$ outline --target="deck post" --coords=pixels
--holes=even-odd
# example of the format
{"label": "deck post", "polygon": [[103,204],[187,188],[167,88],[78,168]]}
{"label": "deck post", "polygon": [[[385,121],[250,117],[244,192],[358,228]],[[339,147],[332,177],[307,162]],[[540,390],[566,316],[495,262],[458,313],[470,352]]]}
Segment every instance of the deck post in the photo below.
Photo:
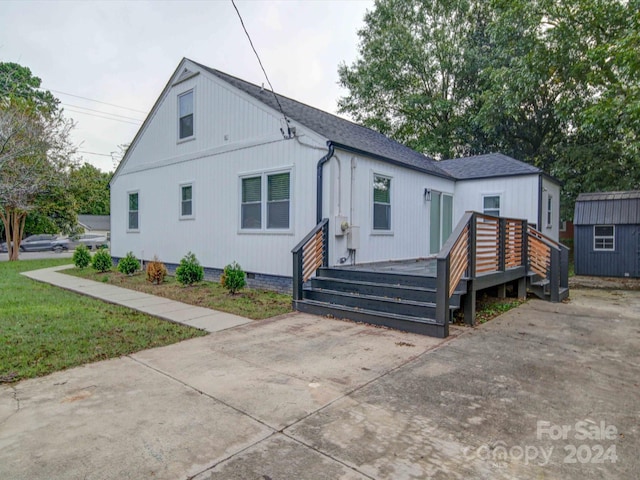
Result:
{"label": "deck post", "polygon": [[526,299],[527,293],[527,277],[526,276],[519,278],[517,281],[517,291],[518,299],[522,300]]}
{"label": "deck post", "polygon": [[529,259],[528,250],[529,239],[528,234],[528,221],[523,219],[522,224],[522,247],[521,254],[522,256],[521,261],[521,265],[525,267],[525,273],[528,274],[528,257]]}
{"label": "deck post", "polygon": [[506,283],[505,285],[504,283],[497,286],[497,297],[502,299],[506,298]]}
{"label": "deck post", "polygon": [[303,280],[302,282],[303,274],[303,262],[302,260],[303,250],[302,248],[293,252],[293,284],[292,295],[294,303],[299,300],[302,300]]}
{"label": "deck post", "polygon": [[476,311],[476,292],[473,280],[467,280],[467,292],[464,297],[464,302],[463,306],[464,312],[464,318],[465,324],[471,326],[475,325]]}
{"label": "deck post", "polygon": [[449,333],[450,301],[449,283],[450,269],[450,259],[448,255],[446,258],[438,258],[437,263],[436,312],[436,320],[438,324],[443,326],[444,330],[443,337],[447,337]]}
{"label": "deck post", "polygon": [[569,288],[569,277],[568,273],[569,267],[569,249],[562,245],[560,247],[560,288]]}
{"label": "deck post", "polygon": [[560,302],[560,249],[555,246],[551,247],[550,272],[550,298],[551,302]]}
{"label": "deck post", "polygon": [[469,222],[469,255],[468,264],[469,266],[468,277],[472,279],[476,277],[476,257],[477,235],[477,217],[475,212],[474,212]]}
{"label": "deck post", "polygon": [[505,271],[506,267],[506,233],[507,219],[500,216],[498,226],[499,228],[498,233],[499,237],[498,248],[498,271]]}
{"label": "deck post", "polygon": [[326,268],[329,264],[329,227],[327,222],[322,228],[323,256],[322,266]]}

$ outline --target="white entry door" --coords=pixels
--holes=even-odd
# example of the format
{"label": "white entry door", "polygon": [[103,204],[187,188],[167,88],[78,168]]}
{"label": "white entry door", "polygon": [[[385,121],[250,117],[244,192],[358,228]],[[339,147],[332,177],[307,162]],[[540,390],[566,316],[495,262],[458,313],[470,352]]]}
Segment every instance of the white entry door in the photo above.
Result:
{"label": "white entry door", "polygon": [[452,232],[453,222],[453,196],[441,192],[431,191],[430,220],[430,254],[438,253]]}

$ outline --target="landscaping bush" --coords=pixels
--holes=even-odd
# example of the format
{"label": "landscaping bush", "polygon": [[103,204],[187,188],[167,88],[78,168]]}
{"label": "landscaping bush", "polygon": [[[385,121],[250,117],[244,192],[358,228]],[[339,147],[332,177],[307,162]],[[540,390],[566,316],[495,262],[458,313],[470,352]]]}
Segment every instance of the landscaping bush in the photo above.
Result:
{"label": "landscaping bush", "polygon": [[225,267],[220,280],[221,285],[233,295],[246,286],[245,273],[237,262],[233,262]]}
{"label": "landscaping bush", "polygon": [[91,255],[86,245],[80,244],[75,250],[72,258],[74,265],[78,268],[82,269],[87,267],[91,262]]}
{"label": "landscaping bush", "polygon": [[111,270],[113,265],[111,256],[108,250],[104,249],[99,249],[94,255],[92,259],[92,265],[94,269],[101,273],[107,272]]}
{"label": "landscaping bush", "polygon": [[179,283],[183,285],[191,285],[204,279],[204,268],[199,263],[196,257],[192,252],[188,252],[181,260],[179,265],[176,270],[176,278]]}
{"label": "landscaping bush", "polygon": [[140,269],[140,264],[132,252],[128,252],[124,258],[120,259],[118,266],[118,271],[122,273],[127,275],[131,275]]}
{"label": "landscaping bush", "polygon": [[158,259],[155,255],[153,261],[149,262],[146,268],[146,274],[147,280],[153,284],[159,285],[164,282],[165,277],[167,274],[167,267],[162,263]]}

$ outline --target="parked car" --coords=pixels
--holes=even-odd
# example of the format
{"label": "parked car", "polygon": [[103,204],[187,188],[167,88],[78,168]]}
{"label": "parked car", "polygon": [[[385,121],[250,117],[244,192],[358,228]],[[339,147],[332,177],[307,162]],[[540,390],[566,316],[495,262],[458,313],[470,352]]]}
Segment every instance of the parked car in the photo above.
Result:
{"label": "parked car", "polygon": [[51,244],[51,249],[59,252],[65,250],[70,250],[75,249],[78,245],[83,244],[89,248],[90,250],[108,246],[107,238],[106,235],[92,234],[84,234],[82,235],[74,236],[70,238],[62,238],[58,239]]}
{"label": "parked car", "polygon": [[22,251],[43,251],[50,250],[53,243],[58,237],[57,235],[49,234],[42,234],[38,235],[33,235],[26,238],[21,241],[19,249]]}

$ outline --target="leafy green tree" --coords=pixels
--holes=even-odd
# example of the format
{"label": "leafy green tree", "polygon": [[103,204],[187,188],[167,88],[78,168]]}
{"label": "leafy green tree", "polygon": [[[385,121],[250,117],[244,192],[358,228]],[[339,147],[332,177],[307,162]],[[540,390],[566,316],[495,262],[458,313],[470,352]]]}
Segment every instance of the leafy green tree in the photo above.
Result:
{"label": "leafy green tree", "polygon": [[351,65],[339,66],[340,84],[348,89],[348,94],[339,101],[340,109],[357,120],[425,153],[440,158],[499,151],[536,165],[564,182],[564,218],[571,218],[575,194],[582,191],[640,188],[640,20],[640,0],[431,0],[379,0],[365,18],[365,25],[360,31],[359,58]]}
{"label": "leafy green tree", "polygon": [[[17,260],[19,245],[24,233],[27,214],[48,202],[62,201],[72,208],[74,204],[65,193],[66,174],[74,149],[69,136],[74,123],[64,117],[56,99],[50,93],[39,91],[41,80],[33,76],[28,68],[12,63],[0,63],[0,141],[0,215],[8,245],[10,260]],[[52,221],[59,220],[61,225],[75,223],[75,209],[65,213],[55,208]],[[67,214],[71,216],[71,222],[66,218]]]}
{"label": "leafy green tree", "polygon": [[89,163],[85,163],[80,166],[76,166],[72,167],[69,173],[70,181],[69,189],[71,194],[77,203],[79,214],[100,215],[109,215],[110,211],[110,192],[108,184],[111,177],[111,173],[104,172]]}

